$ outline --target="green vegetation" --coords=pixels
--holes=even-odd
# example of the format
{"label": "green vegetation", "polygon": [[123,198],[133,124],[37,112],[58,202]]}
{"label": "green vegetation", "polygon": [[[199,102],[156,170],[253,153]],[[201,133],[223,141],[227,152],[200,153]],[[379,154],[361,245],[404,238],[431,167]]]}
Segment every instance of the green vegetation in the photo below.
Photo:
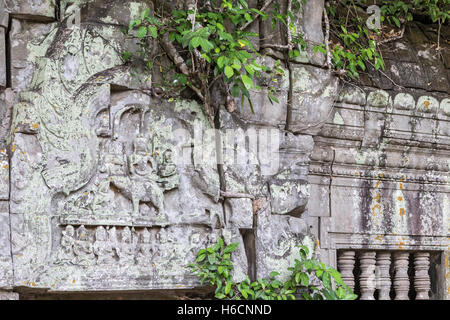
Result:
{"label": "green vegetation", "polygon": [[201,283],[206,283],[216,287],[215,297],[219,299],[252,300],[293,300],[297,297],[293,294],[300,293],[306,300],[353,300],[358,298],[343,281],[338,271],[314,259],[308,258],[309,252],[307,246],[301,246],[299,250],[299,257],[295,261],[295,265],[288,268],[290,278],[284,282],[277,279],[279,273],[274,271],[270,273],[270,278],[258,279],[252,283],[248,277],[244,281],[237,283],[233,281],[232,274],[234,267],[231,258],[232,253],[237,247],[239,243],[233,243],[226,246],[220,237],[218,242],[212,246],[198,251],[196,261],[189,265],[193,273],[200,278]]}
{"label": "green vegetation", "polygon": [[[370,65],[377,70],[384,70],[385,66],[378,45],[403,37],[405,23],[413,20],[415,16],[425,16],[438,25],[438,33],[436,49],[440,50],[440,29],[450,16],[450,0],[384,0],[376,3],[380,8],[381,29],[368,30],[366,23],[369,16],[366,12],[367,7],[374,2],[370,0],[330,0],[325,2],[324,17],[325,43],[314,43],[306,41],[294,22],[307,0],[287,0],[287,8],[282,9],[279,1],[267,0],[260,9],[250,8],[245,0],[215,0],[200,2],[189,0],[187,4],[187,10],[170,10],[162,4],[152,12],[148,9],[143,12],[140,18],[131,21],[125,33],[137,38],[140,49],[138,53],[139,59],[143,60],[150,71],[161,56],[167,56],[173,64],[168,68],[162,63],[158,63],[163,78],[162,83],[155,84],[163,94],[175,96],[190,88],[203,103],[212,127],[214,111],[217,106],[211,97],[215,84],[220,86],[226,98],[226,107],[231,113],[234,109],[234,97],[240,97],[242,104],[246,98],[253,111],[250,90],[262,90],[256,80],[261,78],[269,78],[265,85],[270,102],[278,102],[273,85],[284,72],[282,66],[289,68],[290,60],[296,57],[309,46],[313,47],[315,52],[321,51],[327,58],[328,67],[333,69],[340,77],[355,81]],[[285,44],[279,43],[266,46],[284,52],[284,58],[276,61],[272,69],[262,64],[264,55],[256,50],[251,41],[259,41],[259,34],[251,31],[251,24],[258,19],[269,22],[272,28],[281,28],[286,34]],[[127,61],[132,58],[131,52],[123,52],[123,59]]]}
{"label": "green vegetation", "polygon": [[[428,16],[432,22],[438,24],[437,48],[439,51],[440,27],[450,16],[450,0],[413,0],[409,1],[387,0],[376,2],[380,9],[381,30],[369,30],[366,25],[367,18],[366,9],[374,1],[364,0],[331,0],[326,7],[327,13],[330,17],[330,32],[332,63],[337,70],[343,70],[351,78],[358,78],[360,71],[366,71],[368,64],[377,69],[385,69],[384,62],[379,50],[379,45],[400,38],[405,30],[394,31],[401,28],[416,15]],[[325,53],[324,45],[315,47]]]}

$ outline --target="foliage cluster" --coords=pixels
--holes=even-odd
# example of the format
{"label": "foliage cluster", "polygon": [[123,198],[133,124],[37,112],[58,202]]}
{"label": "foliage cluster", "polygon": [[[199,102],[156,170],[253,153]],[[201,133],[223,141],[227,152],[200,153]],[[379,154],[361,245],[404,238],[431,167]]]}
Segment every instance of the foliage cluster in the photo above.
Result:
{"label": "foliage cluster", "polygon": [[[386,0],[377,2],[380,8],[381,29],[369,29],[366,24],[367,19],[366,8],[375,2],[369,0],[332,0],[328,2],[327,12],[330,17],[331,42],[332,46],[331,50],[333,66],[338,70],[344,70],[350,78],[358,78],[361,71],[366,71],[369,64],[377,70],[386,68],[379,49],[379,45],[402,37],[404,30],[394,30],[404,27],[405,23],[413,20],[414,15],[424,15],[429,17],[433,23],[438,23],[437,49],[439,49],[440,27],[450,16],[450,0]],[[316,49],[325,53],[324,45]]]}
{"label": "foliage cluster", "polygon": [[[250,90],[262,91],[257,80],[263,77],[270,79],[267,88],[268,98],[273,103],[278,103],[274,84],[284,73],[282,66],[288,66],[290,59],[297,57],[309,46],[313,46],[315,52],[321,51],[339,75],[353,79],[357,78],[371,66],[377,70],[384,70],[385,66],[379,47],[382,44],[402,37],[405,23],[412,20],[417,15],[424,15],[439,26],[436,49],[440,49],[439,41],[441,25],[447,21],[450,16],[450,0],[384,0],[377,3],[380,8],[382,26],[380,30],[367,28],[366,22],[369,16],[366,12],[367,7],[372,4],[373,0],[329,0],[325,2],[324,21],[327,35],[324,43],[315,43],[305,40],[295,22],[306,0],[287,0],[288,8],[282,7],[278,1],[266,0],[260,9],[250,8],[246,0],[221,0],[199,1],[188,0],[185,10],[169,10],[162,5],[151,11],[147,8],[138,19],[131,20],[126,33],[137,38],[141,49],[138,53],[151,71],[158,56],[167,55],[173,63],[171,67],[174,73],[163,71],[161,63],[159,66],[163,75],[174,74],[171,80],[164,79],[160,86],[167,92],[182,93],[188,86],[203,103],[212,125],[213,111],[217,107],[211,97],[214,86],[220,84],[220,88],[224,88],[228,111],[234,110],[234,98],[240,97],[242,106],[246,98],[253,111]],[[281,28],[286,34],[285,44],[264,44],[285,52],[285,61],[277,60],[274,66],[270,68],[263,63],[263,54],[255,49],[253,43],[260,40],[258,33],[250,31],[252,23],[258,19],[270,22],[271,28]],[[128,61],[133,55],[129,52],[124,52],[123,59]]]}
{"label": "foliage cluster", "polygon": [[232,252],[237,249],[238,243],[226,245],[220,237],[217,243],[210,247],[198,251],[196,261],[189,265],[193,273],[198,276],[201,282],[215,286],[215,297],[219,299],[250,300],[296,300],[296,295],[300,290],[304,299],[311,300],[352,300],[358,298],[343,281],[340,274],[337,270],[309,257],[309,249],[305,246],[300,246],[298,259],[295,259],[295,265],[288,268],[289,276],[287,281],[278,280],[279,273],[274,271],[270,273],[270,277],[261,279],[251,282],[248,277],[243,281],[235,283],[232,276],[234,268],[231,258]]}

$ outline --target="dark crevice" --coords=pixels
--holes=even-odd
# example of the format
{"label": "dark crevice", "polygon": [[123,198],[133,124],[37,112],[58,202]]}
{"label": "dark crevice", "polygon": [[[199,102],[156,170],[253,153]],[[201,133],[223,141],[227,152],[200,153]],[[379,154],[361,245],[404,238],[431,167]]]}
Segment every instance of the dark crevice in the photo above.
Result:
{"label": "dark crevice", "polygon": [[[331,190],[333,178],[333,168],[335,160],[336,152],[334,148],[331,150],[333,151],[333,155],[332,160],[330,166],[329,180],[328,191],[328,199],[329,203],[328,208],[329,208],[329,212],[328,216],[331,217],[332,215],[332,194]],[[320,233],[319,231],[319,235],[320,237]]]}
{"label": "dark crevice", "polygon": [[11,54],[10,49],[11,51],[10,44],[10,33],[11,29],[12,21],[11,17],[9,17],[7,30],[6,28],[5,33],[5,45],[6,71],[6,86],[7,88],[11,88],[12,84],[11,59]]}
{"label": "dark crevice", "polygon": [[287,61],[287,65],[289,78],[289,85],[287,101],[287,106],[286,119],[285,130],[289,131],[291,128],[292,119],[293,107],[293,74],[291,66],[290,61]]}
{"label": "dark crevice", "polygon": [[255,234],[254,229],[240,229],[240,233],[243,239],[248,266],[248,273],[249,277],[252,282],[256,281],[256,264],[254,263],[256,260],[256,246],[255,248],[256,242]]}

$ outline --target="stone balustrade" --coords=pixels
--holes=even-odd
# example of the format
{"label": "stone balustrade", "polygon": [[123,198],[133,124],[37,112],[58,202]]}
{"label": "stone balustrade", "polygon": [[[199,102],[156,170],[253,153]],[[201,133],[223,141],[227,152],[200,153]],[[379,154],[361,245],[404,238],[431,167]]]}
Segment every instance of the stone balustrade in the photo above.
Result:
{"label": "stone balustrade", "polygon": [[343,281],[353,290],[359,295],[359,299],[364,300],[429,300],[432,280],[430,276],[430,252],[422,251],[411,252],[407,251],[362,250],[358,251],[352,250],[343,250],[338,252],[337,263],[338,268],[342,275]]}

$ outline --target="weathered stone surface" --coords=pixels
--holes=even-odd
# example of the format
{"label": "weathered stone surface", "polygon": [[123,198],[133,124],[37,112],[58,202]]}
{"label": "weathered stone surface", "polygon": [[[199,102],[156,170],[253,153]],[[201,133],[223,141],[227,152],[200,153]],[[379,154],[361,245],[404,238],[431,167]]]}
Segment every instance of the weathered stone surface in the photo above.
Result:
{"label": "weathered stone surface", "polygon": [[268,277],[271,271],[275,271],[280,272],[280,279],[287,280],[288,272],[287,268],[293,265],[295,260],[298,256],[298,244],[304,244],[309,248],[311,253],[314,252],[315,244],[311,237],[307,235],[307,228],[305,220],[293,217],[281,215],[272,215],[266,203],[258,213],[256,249],[257,277]]}
{"label": "weathered stone surface", "polygon": [[5,291],[0,291],[0,300],[19,300],[19,294],[15,292]]}
{"label": "weathered stone surface", "polygon": [[[2,275],[0,278],[0,288],[8,288],[12,287],[13,283],[13,272],[11,256],[10,229],[8,201],[0,200],[0,274]],[[2,292],[0,289],[0,300],[1,298]]]}
{"label": "weathered stone surface", "polygon": [[[0,284],[0,299],[19,298],[14,288],[25,287],[30,297],[44,289],[54,296],[66,292],[105,291],[169,292],[197,288],[201,283],[187,268],[199,249],[212,244],[221,236],[227,244],[235,242],[239,244],[232,256],[234,281],[266,276],[277,270],[285,280],[302,243],[310,249],[310,255],[336,267],[338,250],[365,251],[370,258],[381,256],[373,250],[388,252],[424,251],[419,256],[434,257],[442,251],[441,261],[448,260],[448,245],[450,206],[448,189],[450,146],[447,45],[443,42],[442,61],[430,46],[433,31],[415,23],[405,32],[405,37],[382,47],[389,76],[404,89],[369,67],[369,75],[362,75],[362,87],[341,83],[324,65],[324,55],[309,48],[287,64],[281,63],[284,73],[272,78],[264,74],[256,80],[263,92],[251,91],[254,114],[247,101],[235,100],[236,110],[230,114],[223,105],[226,98],[214,91],[220,110],[215,119],[216,131],[212,131],[203,106],[195,100],[158,98],[151,88],[162,79],[161,70],[150,75],[138,64],[124,64],[120,53],[137,50],[136,40],[125,38],[120,29],[152,3],[147,1],[60,1],[57,13],[54,1],[6,1],[8,11],[0,17],[0,88],[10,83],[11,88],[0,89]],[[324,1],[307,1],[293,22],[310,44],[323,42],[322,17]],[[252,24],[250,30],[262,33],[253,45],[270,55],[259,62],[273,68],[277,57],[285,60],[284,54],[269,44],[286,45],[285,29],[278,27],[272,30],[269,19]],[[433,281],[432,289],[448,292],[448,280]],[[271,86],[280,102],[271,104],[266,95]],[[174,9],[185,7],[185,3],[171,1],[164,4]],[[385,254],[383,278],[389,277]],[[415,286],[424,292],[428,287],[419,281]],[[422,275],[428,264],[418,263]],[[373,293],[364,282],[367,298]],[[430,298],[445,298],[433,291]],[[439,268],[437,264],[430,257],[430,267]],[[370,271],[374,260],[363,267]],[[389,293],[386,282],[383,298]],[[250,1],[253,8],[261,1]],[[369,282],[367,271],[362,281]],[[287,3],[280,2],[282,12]]]}
{"label": "weathered stone surface", "polygon": [[293,94],[292,115],[292,123],[290,123],[290,127],[293,132],[298,132],[315,134],[318,130],[327,120],[331,112],[336,95],[338,91],[338,79],[325,70],[312,67],[299,65],[294,67],[292,72],[294,81],[292,85]]}
{"label": "weathered stone surface", "polygon": [[10,181],[9,174],[9,161],[6,146],[5,148],[4,143],[1,150],[0,148],[0,200],[8,200],[9,198],[9,185]]}
{"label": "weathered stone surface", "polygon": [[0,87],[6,87],[6,77],[7,73],[6,64],[6,45],[5,28],[4,28],[0,26]]}
{"label": "weathered stone surface", "polygon": [[11,87],[15,89],[21,90],[30,86],[33,73],[36,67],[36,57],[43,56],[49,44],[53,37],[55,32],[50,32],[50,30],[54,29],[55,24],[46,24],[24,21],[13,18],[11,24],[11,30],[9,34],[9,43],[11,71]]}
{"label": "weathered stone surface", "polygon": [[[437,117],[440,104],[445,104],[445,98],[439,94],[431,95],[421,91],[391,92],[379,90],[369,90],[367,104],[361,107],[354,100],[352,105],[344,102],[335,104],[341,120],[337,121],[337,116],[331,117],[320,133],[321,137],[316,137],[309,177],[312,193],[308,203],[308,214],[312,224],[317,215],[321,220],[323,215],[330,216],[328,229],[320,228],[318,236],[321,240],[321,247],[325,246],[321,239],[327,239],[329,248],[337,249],[430,250],[446,250],[448,243],[448,217],[449,207],[447,186],[449,169],[447,161],[449,140],[446,129],[447,116],[443,112]],[[433,293],[437,297],[444,298],[437,290]],[[346,114],[360,115],[351,117]]]}
{"label": "weathered stone surface", "polygon": [[48,21],[55,20],[56,6],[55,1],[51,0],[37,0],[27,1],[7,0],[3,0],[0,2],[9,14],[17,17],[36,20],[43,21]]}

